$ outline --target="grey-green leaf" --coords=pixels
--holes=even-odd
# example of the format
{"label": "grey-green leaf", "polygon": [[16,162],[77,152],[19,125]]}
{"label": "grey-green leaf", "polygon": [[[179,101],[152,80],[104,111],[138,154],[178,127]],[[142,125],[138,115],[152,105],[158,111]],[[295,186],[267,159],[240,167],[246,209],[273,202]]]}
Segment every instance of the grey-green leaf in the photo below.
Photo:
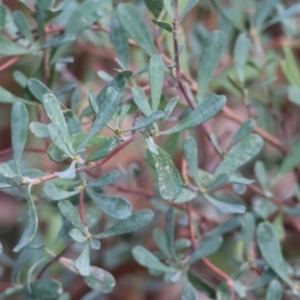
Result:
{"label": "grey-green leaf", "polygon": [[52,92],[48,87],[38,80],[33,78],[30,78],[28,81],[28,88],[29,90],[32,94],[38,101],[43,102],[43,98],[45,94],[51,94]]}
{"label": "grey-green leaf", "polygon": [[53,200],[57,201],[69,198],[79,193],[79,190],[71,191],[66,191],[59,188],[51,181],[47,181],[43,188],[43,190],[47,197]]}
{"label": "grey-green leaf", "polygon": [[157,18],[160,14],[163,9],[164,5],[164,1],[162,0],[145,0],[145,3],[149,11]]}
{"label": "grey-green leaf", "polygon": [[42,45],[42,49],[52,48],[56,48],[65,44],[73,42],[75,39],[76,41],[76,37],[74,34],[70,33],[64,35],[55,37],[52,39],[48,41],[44,44]]}
{"label": "grey-green leaf", "polygon": [[148,150],[148,154],[153,158],[154,164],[158,181],[158,187],[160,195],[164,200],[174,200],[180,192],[182,188],[183,184],[180,173],[174,165],[172,160],[170,156],[163,150],[158,147],[157,148],[159,155],[153,153]]}
{"label": "grey-green leaf", "polygon": [[256,123],[255,122],[253,119],[250,119],[241,124],[241,125],[237,131],[232,138],[227,148],[229,148],[241,140],[252,132],[254,128]]}
{"label": "grey-green leaf", "polygon": [[159,228],[155,228],[153,231],[153,239],[155,242],[157,246],[167,257],[171,257],[171,253],[170,253],[169,249],[165,232],[161,229]]}
{"label": "grey-green leaf", "polygon": [[150,115],[140,122],[139,122],[135,125],[129,128],[121,130],[124,132],[126,132],[141,129],[151,125],[160,119],[164,116],[164,113],[161,111],[156,111]]}
{"label": "grey-green leaf", "polygon": [[183,283],[183,287],[182,291],[181,300],[197,300],[198,298],[198,297],[193,287],[190,283],[188,279],[185,276]]}
{"label": "grey-green leaf", "polygon": [[137,246],[132,249],[132,252],[133,256],[138,263],[143,266],[151,269],[154,270],[166,273],[173,272],[177,271],[173,267],[169,267],[164,264],[157,259],[150,251],[145,248],[141,246]]}
{"label": "grey-green leaf", "polygon": [[48,138],[49,136],[48,126],[45,124],[38,122],[31,122],[29,126],[30,131],[38,138]]}
{"label": "grey-green leaf", "polygon": [[175,98],[171,98],[167,103],[164,109],[164,117],[162,118],[160,127],[162,128],[162,127],[169,117],[173,111],[176,106],[178,102],[179,97],[173,97]]}
{"label": "grey-green leaf", "polygon": [[89,242],[85,243],[84,247],[81,253],[77,259],[76,258],[75,265],[77,269],[78,269],[80,274],[83,276],[89,276],[90,274],[90,263],[89,246]]}
{"label": "grey-green leaf", "polygon": [[225,159],[221,163],[218,167],[214,175],[215,177],[223,173],[227,173],[230,174],[250,160],[259,153],[262,148],[264,143],[262,138],[260,136],[253,134],[249,135],[231,149]]}
{"label": "grey-green leaf", "polygon": [[66,200],[61,200],[60,202],[59,200],[58,206],[63,216],[70,222],[71,222],[74,227],[79,229],[84,235],[85,231],[85,228],[80,219],[77,211],[70,201]]}
{"label": "grey-green leaf", "polygon": [[255,220],[253,214],[249,212],[248,212],[243,216],[242,223],[242,235],[244,243],[244,255],[245,259],[249,259],[248,258],[250,247],[250,245],[254,235],[255,227]]}
{"label": "grey-green leaf", "polygon": [[211,118],[219,112],[224,106],[226,102],[226,96],[212,96],[206,100],[206,101],[199,105],[196,109],[189,113],[186,117],[173,127],[165,131],[160,132],[163,135],[167,135],[178,132],[187,130],[197,126],[203,123]]}
{"label": "grey-green leaf", "polygon": [[278,173],[274,179],[273,178],[274,182],[281,178],[284,175],[289,172],[299,164],[300,164],[300,154],[299,156],[300,150],[300,139],[293,144],[293,145],[290,151],[285,157],[279,169]]}
{"label": "grey-green leaf", "polygon": [[59,295],[63,294],[63,288],[61,283],[53,279],[47,278],[43,278],[31,283],[30,284],[30,293],[28,288],[24,287],[21,292],[23,294],[27,296],[29,297],[25,299],[58,299]]}
{"label": "grey-green leaf", "polygon": [[175,198],[174,202],[177,203],[183,203],[188,202],[196,198],[197,196],[197,192],[191,190],[183,187],[181,191],[177,197]]}
{"label": "grey-green leaf", "polygon": [[214,235],[212,236],[207,238],[200,242],[200,245],[191,255],[188,262],[189,264],[193,264],[194,263],[200,259],[205,257],[213,253],[219,249],[223,241],[222,237],[218,235]]}
{"label": "grey-green leaf", "polygon": [[131,215],[132,207],[131,203],[129,202],[125,199],[121,197],[116,197],[108,196],[103,194],[97,193],[90,189],[87,190],[88,194],[97,205],[107,214],[112,217],[116,219],[125,219],[129,217]]}
{"label": "grey-green leaf", "polygon": [[157,111],[159,106],[162,90],[164,79],[164,73],[165,65],[163,60],[160,55],[155,55],[150,58],[149,75],[150,83],[151,97],[152,111]]}
{"label": "grey-green leaf", "polygon": [[238,75],[239,81],[243,84],[245,79],[245,75],[244,70],[247,60],[250,47],[250,41],[248,37],[247,37],[245,33],[243,33],[238,36],[234,48],[234,61],[236,70]]}
{"label": "grey-green leaf", "polygon": [[151,21],[158,26],[169,32],[173,32],[173,28],[171,24],[167,23],[167,22],[156,19],[152,19]]}
{"label": "grey-green leaf", "polygon": [[197,185],[200,183],[198,172],[198,149],[196,140],[192,137],[190,136],[184,141],[183,148],[184,155],[188,168],[189,173],[190,171],[191,176]]}
{"label": "grey-green leaf", "polygon": [[97,115],[91,128],[82,144],[81,144],[79,148],[81,148],[85,147],[90,140],[97,134],[101,131],[104,126],[108,123],[114,114],[117,109],[119,102],[119,94],[114,88],[110,87],[107,90],[106,94],[106,98],[104,102],[100,105],[98,114]]}
{"label": "grey-green leaf", "polygon": [[14,23],[15,23],[19,31],[25,39],[26,39],[32,42],[33,40],[33,39],[30,27],[28,21],[26,17],[22,11],[15,11],[13,14]]}
{"label": "grey-green leaf", "polygon": [[179,22],[181,22],[186,15],[198,4],[198,0],[189,0],[186,5],[184,9],[179,18]]}
{"label": "grey-green leaf", "polygon": [[23,48],[17,44],[13,42],[4,36],[0,34],[0,55],[9,56],[13,56],[22,55],[30,53],[30,50]]}
{"label": "grey-green leaf", "polygon": [[267,222],[264,222],[258,225],[257,232],[257,242],[260,250],[263,257],[267,263],[276,274],[290,286],[292,286],[292,283],[288,275],[283,258],[281,251],[281,249],[276,233],[271,225]]}
{"label": "grey-green leaf", "polygon": [[240,204],[231,203],[216,199],[212,197],[207,194],[205,194],[204,197],[214,206],[223,213],[230,214],[242,214],[244,213],[246,209],[244,205]]}
{"label": "grey-green leaf", "polygon": [[225,41],[223,34],[219,31],[214,31],[206,38],[205,42],[200,59],[197,78],[198,84],[198,91],[197,96],[199,104],[204,101],[204,96],[214,73],[219,63],[222,54]]}
{"label": "grey-green leaf", "polygon": [[60,104],[56,97],[51,94],[47,94],[43,96],[43,105],[46,112],[50,120],[59,127],[59,131],[62,133],[62,137],[68,149],[71,153],[72,155],[75,154],[71,141],[67,125],[65,118],[61,109]]}
{"label": "grey-green leaf", "polygon": [[29,118],[28,113],[26,107],[23,103],[19,102],[15,102],[12,106],[11,115],[11,125],[12,143],[14,159],[17,172],[20,174],[20,167],[22,155],[26,143],[29,123]]}
{"label": "grey-green leaf", "polygon": [[58,172],[55,172],[55,173],[59,178],[64,179],[74,179],[76,176],[76,161],[72,161],[72,162],[66,170]]}
{"label": "grey-green leaf", "polygon": [[6,21],[6,15],[7,15],[5,6],[1,4],[0,7],[0,34],[2,30],[5,25]]}
{"label": "grey-green leaf", "polygon": [[85,243],[87,240],[87,236],[83,235],[83,233],[79,230],[77,228],[73,228],[69,233],[70,237],[75,241],[79,243]]}
{"label": "grey-green leaf", "polygon": [[18,243],[14,248],[13,250],[14,252],[18,252],[28,244],[31,242],[35,235],[38,227],[38,218],[36,210],[31,194],[31,185],[29,185],[27,191],[27,196],[28,214],[27,224],[21,238]]}
{"label": "grey-green leaf", "polygon": [[152,114],[152,110],[150,106],[149,102],[142,88],[138,86],[136,86],[132,88],[133,102],[134,100],[134,102],[143,114],[147,117],[151,115]]}
{"label": "grey-green leaf", "polygon": [[150,56],[157,54],[157,51],[153,42],[153,40],[147,28],[138,11],[132,5],[128,4],[124,4],[120,3],[117,8],[117,13],[120,21],[124,28],[133,40]]}
{"label": "grey-green leaf", "polygon": [[97,267],[91,266],[90,267],[90,274],[89,276],[84,278],[86,284],[94,290],[99,291],[102,293],[107,293],[111,292],[116,283],[114,278],[110,273],[103,269]]}
{"label": "grey-green leaf", "polygon": [[126,69],[128,68],[129,56],[129,50],[128,35],[126,31],[124,29],[118,18],[114,17],[111,22],[110,25],[111,32],[110,33],[110,39],[113,45],[116,52],[118,58],[122,64],[125,70]]}
{"label": "grey-green leaf", "polygon": [[288,97],[291,102],[300,107],[300,88],[294,85],[288,87]]}
{"label": "grey-green leaf", "polygon": [[268,286],[266,297],[266,300],[281,300],[282,298],[282,288],[280,283],[277,279],[273,279]]}
{"label": "grey-green leaf", "polygon": [[256,161],[254,168],[255,172],[255,174],[263,190],[266,190],[268,186],[269,183],[268,176],[265,166],[265,164],[261,161]]}
{"label": "grey-green leaf", "polygon": [[116,224],[110,228],[107,229],[101,233],[97,235],[94,235],[95,238],[104,238],[117,235],[133,232],[141,228],[151,221],[154,215],[152,211],[148,209],[144,209],[135,212],[128,218],[121,221]]}
{"label": "grey-green leaf", "polygon": [[88,183],[87,186],[94,187],[102,187],[108,185],[109,185],[115,182],[120,174],[118,171],[114,170],[113,170],[109,172],[97,179],[92,182]]}

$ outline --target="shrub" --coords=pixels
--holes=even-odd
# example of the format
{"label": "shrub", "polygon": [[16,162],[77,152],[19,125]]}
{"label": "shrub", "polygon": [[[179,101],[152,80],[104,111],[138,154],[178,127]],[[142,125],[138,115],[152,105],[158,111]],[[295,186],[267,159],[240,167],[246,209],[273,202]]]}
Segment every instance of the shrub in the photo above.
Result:
{"label": "shrub", "polygon": [[148,0],[129,3],[107,0],[76,1],[18,0],[18,4],[7,0],[0,7],[0,66],[1,76],[0,103],[11,104],[10,122],[11,146],[1,151],[0,178],[2,214],[11,218],[6,205],[11,205],[21,216],[10,225],[4,224],[1,233],[2,278],[0,299],[22,296],[27,299],[98,299],[103,294],[108,294],[107,299],[132,299],[134,292],[138,299],[152,295],[154,299],[164,299],[162,289],[167,285],[169,298],[196,299],[291,299],[299,296],[297,240],[299,236],[300,194],[299,182],[300,144],[299,139],[300,74],[293,48],[297,43],[300,5],[294,2],[289,6],[282,1],[233,1],[229,7],[224,1],[170,0]]}

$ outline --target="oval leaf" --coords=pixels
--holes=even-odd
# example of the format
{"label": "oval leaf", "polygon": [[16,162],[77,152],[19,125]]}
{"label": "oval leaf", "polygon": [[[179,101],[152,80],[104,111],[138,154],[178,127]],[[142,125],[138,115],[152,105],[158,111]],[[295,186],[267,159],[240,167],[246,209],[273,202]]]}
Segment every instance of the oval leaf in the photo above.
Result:
{"label": "oval leaf", "polygon": [[154,215],[152,211],[148,209],[144,209],[133,213],[130,217],[126,219],[121,221],[112,227],[97,235],[94,235],[95,238],[104,238],[117,235],[133,232],[141,228],[151,221]]}
{"label": "oval leaf", "polygon": [[89,247],[89,243],[86,243],[79,257],[76,259],[75,264],[76,268],[78,269],[80,274],[83,276],[89,276],[90,274],[90,262]]}
{"label": "oval leaf", "polygon": [[92,199],[105,213],[114,218],[119,219],[125,219],[129,217],[131,215],[132,207],[131,203],[129,202],[125,199],[120,197],[116,197],[108,196],[103,194],[97,193],[89,189],[87,190],[88,194]]}
{"label": "oval leaf", "polygon": [[203,123],[211,118],[215,115],[222,109],[226,102],[226,97],[224,96],[213,96],[209,98],[205,101],[205,102],[201,104],[186,117],[182,120],[175,126],[165,131],[161,132],[162,135],[167,135],[178,132],[187,130],[197,126]]}
{"label": "oval leaf", "polygon": [[154,45],[153,40],[148,30],[139,13],[132,5],[128,4],[118,4],[117,11],[118,17],[120,21],[124,28],[132,39],[150,56],[157,54],[157,51]]}
{"label": "oval leaf", "polygon": [[172,272],[176,272],[176,269],[167,266],[161,262],[149,251],[145,248],[141,246],[137,246],[132,249],[133,258],[134,257],[137,262],[141,265],[146,267],[152,270],[154,270],[166,273]]}

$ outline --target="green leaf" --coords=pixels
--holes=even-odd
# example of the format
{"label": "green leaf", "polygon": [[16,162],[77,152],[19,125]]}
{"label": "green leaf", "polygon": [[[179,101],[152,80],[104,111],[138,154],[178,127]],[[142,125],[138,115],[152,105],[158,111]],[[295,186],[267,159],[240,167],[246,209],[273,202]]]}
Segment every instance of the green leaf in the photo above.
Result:
{"label": "green leaf", "polygon": [[242,219],[242,235],[244,243],[244,255],[245,259],[248,259],[249,255],[250,247],[251,242],[253,238],[255,229],[255,221],[254,217],[252,213],[246,212]]}
{"label": "green leaf", "polygon": [[[285,57],[285,61],[281,61],[281,66],[286,77],[291,84],[299,88],[300,88],[300,74],[295,57],[294,56],[291,47],[287,45],[284,45],[283,48]],[[300,4],[299,7],[300,9]]]}
{"label": "green leaf", "polygon": [[250,160],[259,153],[263,146],[263,141],[261,137],[255,134],[251,134],[246,137],[232,148],[231,149],[228,154],[218,167],[214,175],[215,177],[225,172],[229,174],[233,173],[236,170]]}
{"label": "green leaf", "polygon": [[39,40],[42,41],[43,36],[44,32],[44,28],[46,17],[45,9],[50,9],[52,5],[53,0],[35,0],[36,13],[36,17],[37,21],[38,29]]}
{"label": "green leaf", "polygon": [[110,138],[94,151],[87,157],[86,162],[87,163],[101,159],[107,156],[111,150],[112,150],[119,144],[119,140],[115,137],[111,138]]}
{"label": "green leaf", "polygon": [[145,248],[141,246],[135,246],[132,250],[132,254],[135,259],[139,264],[152,270],[161,271],[159,272],[167,273],[172,272],[176,272],[176,269],[167,266],[158,260],[150,251]]}
{"label": "green leaf", "polygon": [[0,7],[0,34],[6,23],[6,10],[5,6],[1,4]]}
{"label": "green leaf", "polygon": [[76,176],[76,161],[72,161],[72,162],[66,170],[58,172],[55,172],[55,173],[59,178],[64,179],[74,179]]}
{"label": "green leaf", "polygon": [[49,199],[57,201],[65,199],[70,198],[75,195],[79,193],[79,189],[78,189],[74,191],[66,191],[59,188],[51,181],[47,181],[43,188],[43,190],[45,194]]}
{"label": "green leaf", "polygon": [[186,117],[173,127],[165,131],[161,131],[161,135],[167,135],[190,129],[199,125],[203,123],[211,118],[215,115],[222,109],[226,102],[226,96],[212,96],[206,100],[206,101],[199,105],[196,109],[189,113]]}
{"label": "green leaf", "polygon": [[12,142],[13,152],[16,170],[17,170],[18,174],[21,174],[20,167],[22,155],[26,143],[29,123],[29,118],[28,113],[26,107],[23,103],[19,102],[15,102],[12,106],[11,115],[11,126]]}
{"label": "green leaf", "polygon": [[84,235],[86,231],[85,228],[80,219],[77,211],[70,201],[66,200],[62,200],[58,202],[58,207],[62,214],[74,227],[79,229]]}
{"label": "green leaf", "polygon": [[223,213],[230,214],[242,214],[244,213],[246,209],[244,205],[233,203],[222,201],[224,199],[216,199],[212,197],[207,194],[204,194],[204,197],[214,206]]}
{"label": "green leaf", "polygon": [[279,22],[281,22],[285,19],[293,16],[298,14],[300,11],[300,5],[299,3],[295,3],[284,10],[267,22],[265,24],[263,28],[264,29]]}
{"label": "green leaf", "polygon": [[273,178],[272,182],[274,183],[287,173],[294,169],[299,163],[300,165],[300,154],[299,156],[300,150],[300,140],[299,140],[295,142],[290,150],[290,151],[285,157],[283,161],[280,166],[278,173],[275,178]]}
{"label": "green leaf", "polygon": [[148,152],[147,154],[153,159],[158,181],[158,187],[160,196],[165,200],[173,200],[177,197],[180,192],[182,188],[183,184],[180,173],[174,165],[172,160],[170,156],[163,150],[158,147],[157,148],[159,155],[154,154],[154,153],[147,150]]}
{"label": "green leaf", "polygon": [[30,131],[38,138],[48,138],[49,136],[48,126],[39,122],[31,122],[29,126]]}
{"label": "green leaf", "polygon": [[92,249],[99,250],[101,246],[100,242],[99,241],[95,239],[91,239],[90,242],[90,246]]}
{"label": "green leaf", "polygon": [[160,128],[162,128],[162,127],[169,117],[173,111],[176,106],[178,102],[179,97],[173,97],[175,98],[171,98],[167,103],[164,109],[164,117],[162,118]]}
{"label": "green leaf", "polygon": [[132,207],[131,203],[129,202],[125,199],[121,197],[114,197],[101,194],[95,192],[90,189],[87,190],[88,194],[97,205],[107,214],[112,217],[116,219],[125,219],[129,217],[131,215]]}
{"label": "green leaf", "polygon": [[242,33],[243,34],[240,34],[236,40],[234,48],[234,61],[239,80],[242,84],[244,84],[245,76],[245,68],[247,61],[248,56],[250,47],[250,41],[246,34]]}
{"label": "green leaf", "polygon": [[256,23],[256,27],[258,28],[262,27],[263,24],[271,13],[275,5],[276,3],[277,5],[278,0],[265,0],[265,1],[261,3],[257,3],[257,6],[255,15]]}
{"label": "green leaf", "polygon": [[219,188],[229,183],[230,181],[229,177],[227,173],[223,173],[214,178],[205,188],[207,192],[210,192]]}
{"label": "green leaf", "polygon": [[164,116],[164,113],[161,111],[156,111],[153,113],[148,117],[147,117],[143,120],[139,122],[135,125],[129,128],[121,130],[123,131],[121,132],[126,132],[141,129],[147,127],[151,125],[160,119]]}
{"label": "green leaf", "polygon": [[63,134],[60,130],[59,126],[58,125],[54,123],[51,123],[47,126],[50,137],[53,143],[63,154],[63,157],[66,158],[68,157],[73,159],[74,155],[74,152],[71,152],[67,144],[66,145],[66,140],[64,139]]}
{"label": "green leaf", "polygon": [[236,228],[240,227],[241,223],[241,218],[239,217],[233,217],[227,221],[216,227],[212,230],[205,234],[207,235],[204,236],[221,235],[222,235],[236,229]]}
{"label": "green leaf", "polygon": [[89,276],[84,278],[85,283],[91,288],[96,291],[100,291],[102,293],[110,293],[114,287],[116,283],[114,277],[108,272],[107,271],[97,267],[91,266],[90,267],[90,274]]}
{"label": "green leaf", "polygon": [[34,282],[30,283],[30,290],[26,287],[24,287],[21,291],[21,293],[31,298],[28,299],[57,299],[63,292],[63,288],[60,282],[57,281],[53,279],[47,278],[43,278],[45,279],[40,279]]}
{"label": "green leaf", "polygon": [[17,44],[13,42],[4,36],[0,34],[0,55],[7,56],[16,56],[20,55],[29,54],[31,51],[27,49],[23,48]]}
{"label": "green leaf", "polygon": [[30,78],[28,81],[28,88],[31,93],[36,99],[42,103],[43,102],[43,98],[45,94],[51,94],[52,92],[48,87],[38,80],[33,78]]}
{"label": "green leaf", "polygon": [[118,171],[114,170],[113,170],[109,172],[97,179],[92,182],[89,182],[87,185],[87,186],[92,187],[101,187],[109,185],[115,182],[119,176],[120,174]]}
{"label": "green leaf", "polygon": [[156,19],[151,19],[152,22],[161,28],[169,32],[173,32],[173,28],[171,24],[167,23],[167,22]]}
{"label": "green leaf", "polygon": [[119,222],[113,226],[107,229],[101,233],[97,235],[92,235],[96,238],[104,238],[112,236],[124,234],[136,231],[144,226],[151,221],[154,215],[152,211],[148,209],[145,209],[134,212],[130,217]]}
{"label": "green leaf", "polygon": [[33,37],[31,31],[30,26],[26,17],[22,11],[15,11],[13,14],[14,23],[23,37],[29,41],[33,42]]}
{"label": "green leaf", "polygon": [[224,46],[225,40],[223,34],[219,31],[214,31],[207,37],[205,41],[200,59],[197,78],[198,84],[198,89],[197,98],[199,103],[204,102],[204,96],[214,73],[220,61]]}
{"label": "green leaf", "polygon": [[82,143],[79,148],[81,148],[85,147],[92,138],[102,130],[104,126],[108,123],[114,114],[117,109],[119,102],[119,94],[114,88],[110,87],[107,90],[106,94],[106,98],[104,102],[99,106],[99,111],[90,130],[85,139]]}
{"label": "green leaf", "polygon": [[[43,105],[46,112],[50,120],[57,126],[58,126],[60,133],[61,131],[63,141],[72,155],[76,154],[75,153],[71,141],[67,125],[62,111],[59,102],[55,96],[51,94],[45,94],[43,98]],[[48,128],[49,130],[49,126],[48,124]]]}
{"label": "green leaf", "polygon": [[292,85],[294,86],[289,86],[288,89],[288,97],[291,102],[298,106],[300,106],[300,88],[296,86]]}
{"label": "green leaf", "polygon": [[49,40],[44,44],[43,44],[41,48],[44,49],[52,48],[56,48],[65,44],[71,43],[72,42],[76,40],[76,36],[72,33],[71,33],[55,37],[50,40]]}
{"label": "green leaf", "polygon": [[133,101],[140,110],[146,117],[150,116],[152,114],[152,110],[150,106],[149,102],[142,88],[138,86],[136,86],[132,88]]}
{"label": "green leaf", "polygon": [[183,12],[182,13],[179,18],[179,22],[181,22],[186,15],[198,4],[198,0],[188,0],[188,1],[185,7]]}
{"label": "green leaf", "polygon": [[153,39],[150,34],[144,22],[139,13],[132,5],[128,4],[122,4],[122,3],[118,5],[117,10],[118,17],[120,21],[124,28],[132,39],[150,56],[157,54],[157,51],[153,42]]}
{"label": "green leaf", "polygon": [[193,287],[190,283],[188,279],[185,276],[183,280],[183,285],[181,299],[184,300],[198,300],[198,297]]}
{"label": "green leaf", "polygon": [[150,85],[151,95],[151,103],[152,109],[153,111],[157,111],[160,103],[160,100],[163,86],[164,78],[164,73],[165,65],[163,60],[160,55],[155,55],[150,58],[149,74]]}
{"label": "green leaf", "polygon": [[69,233],[69,236],[75,241],[79,243],[85,243],[87,240],[87,236],[83,235],[81,231],[76,228],[72,229]]}
{"label": "green leaf", "polygon": [[272,226],[267,222],[262,222],[257,228],[257,242],[260,250],[263,257],[267,263],[275,273],[291,287],[292,287],[292,283],[288,275],[283,258],[281,251],[280,245],[275,232]]}
{"label": "green leaf", "polygon": [[174,202],[177,203],[184,203],[192,200],[196,198],[197,196],[197,192],[193,191],[190,190],[186,188],[182,188],[181,192],[179,194],[175,199]]}
{"label": "green leaf", "polygon": [[153,231],[153,239],[155,242],[157,246],[167,257],[171,257],[171,253],[170,253],[167,241],[167,238],[165,233],[162,229],[158,228],[155,228]]}
{"label": "green leaf", "polygon": [[190,282],[194,287],[196,289],[202,293],[213,299],[216,299],[216,293],[215,289],[189,271],[188,271],[187,275]]}
{"label": "green leaf", "polygon": [[190,136],[184,140],[183,149],[185,159],[188,167],[188,171],[190,172],[191,176],[197,185],[198,185],[200,181],[198,173],[198,149],[196,140],[192,137]]}
{"label": "green leaf", "polygon": [[83,276],[89,276],[90,274],[90,263],[89,246],[89,242],[85,243],[84,247],[79,257],[76,259],[75,264],[76,268],[78,269],[80,274]]}
{"label": "green leaf", "polygon": [[111,22],[110,24],[110,28],[111,32],[110,33],[110,39],[116,52],[118,58],[122,64],[123,68],[126,69],[128,68],[129,58],[129,50],[128,35],[126,31],[124,29],[118,18],[114,17]]}
{"label": "green leaf", "polygon": [[281,285],[279,281],[275,279],[273,279],[268,286],[266,297],[266,300],[281,300],[282,298],[282,289]]}
{"label": "green leaf", "polygon": [[256,161],[254,168],[255,174],[260,184],[260,185],[264,191],[266,190],[269,184],[268,175],[266,170],[265,165],[262,161]]}
{"label": "green leaf", "polygon": [[172,5],[173,1],[169,0],[164,0],[164,5],[165,9],[170,17],[173,19],[173,7]]}
{"label": "green leaf", "polygon": [[219,249],[223,241],[222,237],[218,235],[214,235],[205,239],[200,242],[200,246],[192,253],[188,261],[189,264],[193,264],[194,263],[200,259],[206,257]]}
{"label": "green leaf", "polygon": [[14,248],[13,250],[14,252],[18,252],[27,245],[31,242],[35,235],[38,227],[38,218],[36,210],[31,194],[31,185],[29,185],[27,190],[27,194],[26,195],[28,208],[27,215],[27,224],[25,230],[24,230],[21,238],[18,243]]}
{"label": "green leaf", "polygon": [[159,17],[160,14],[164,7],[164,3],[163,0],[145,0],[145,3],[149,11],[153,14],[155,18]]}
{"label": "green leaf", "polygon": [[255,121],[252,119],[250,119],[241,124],[241,125],[237,131],[232,138],[227,148],[229,148],[241,140],[252,132],[255,126]]}

